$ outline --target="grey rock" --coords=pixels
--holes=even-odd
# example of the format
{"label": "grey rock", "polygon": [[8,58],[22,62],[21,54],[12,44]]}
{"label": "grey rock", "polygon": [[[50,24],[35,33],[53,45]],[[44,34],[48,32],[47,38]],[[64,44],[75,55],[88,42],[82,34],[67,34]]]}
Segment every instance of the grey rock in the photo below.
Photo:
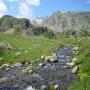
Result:
{"label": "grey rock", "polygon": [[54,86],[55,90],[59,89],[59,85],[57,84],[55,85]]}
{"label": "grey rock", "polygon": [[21,67],[22,65],[23,64],[19,62],[12,65],[15,67]]}
{"label": "grey rock", "polygon": [[75,73],[73,74],[77,73],[78,69],[79,71],[79,66],[75,66],[72,70],[72,73]]}
{"label": "grey rock", "polygon": [[75,67],[75,62],[70,62],[66,64],[68,65],[68,66],[72,68],[74,65]]}
{"label": "grey rock", "polygon": [[77,58],[73,58],[72,61],[75,62],[77,61]]}
{"label": "grey rock", "polygon": [[39,63],[39,67],[45,66],[45,63]]}
{"label": "grey rock", "polygon": [[76,46],[74,48],[73,46],[73,51],[76,51],[80,49],[78,48],[80,47]]}
{"label": "grey rock", "polygon": [[9,79],[6,77],[0,77],[0,83],[3,83],[7,81]]}
{"label": "grey rock", "polygon": [[65,30],[79,30],[83,29],[86,30],[90,30],[90,12],[69,12],[65,13],[61,12],[57,11],[59,12],[56,12],[50,16],[45,18],[45,20],[44,18],[41,24],[41,25],[46,26],[51,29],[55,32],[61,32]]}
{"label": "grey rock", "polygon": [[7,71],[11,68],[6,68],[6,72]]}
{"label": "grey rock", "polygon": [[4,64],[0,67],[2,68],[6,68],[10,67],[10,64],[6,63],[8,64]]}
{"label": "grey rock", "polygon": [[49,56],[45,57],[45,60],[50,62],[53,63],[58,61],[57,58],[57,56]]}
{"label": "grey rock", "polygon": [[42,87],[41,85],[41,90],[47,90],[47,86],[43,85]]}

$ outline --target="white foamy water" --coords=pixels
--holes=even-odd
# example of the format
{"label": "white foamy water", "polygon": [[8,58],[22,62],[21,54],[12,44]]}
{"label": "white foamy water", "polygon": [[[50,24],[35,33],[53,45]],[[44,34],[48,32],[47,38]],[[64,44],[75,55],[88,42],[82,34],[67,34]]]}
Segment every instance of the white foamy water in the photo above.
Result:
{"label": "white foamy water", "polygon": [[26,90],[36,90],[31,86],[30,86],[25,89]]}

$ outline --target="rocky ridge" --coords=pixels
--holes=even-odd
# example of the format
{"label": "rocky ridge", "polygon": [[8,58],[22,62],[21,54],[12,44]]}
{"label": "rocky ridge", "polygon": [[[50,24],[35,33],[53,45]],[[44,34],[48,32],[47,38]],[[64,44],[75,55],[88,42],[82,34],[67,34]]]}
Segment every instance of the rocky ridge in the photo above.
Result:
{"label": "rocky ridge", "polygon": [[44,19],[43,20],[41,24],[41,25],[46,26],[51,29],[55,32],[61,32],[65,30],[82,30],[80,29],[86,30],[90,30],[90,12],[69,12],[63,13],[61,12],[57,12],[48,17]]}
{"label": "rocky ridge", "polygon": [[0,31],[6,31],[10,30],[8,31],[13,32],[13,29],[17,29],[18,28],[24,32],[32,29],[32,25],[29,20],[25,18],[21,18],[21,19],[8,15],[4,15],[1,19],[0,17]]}

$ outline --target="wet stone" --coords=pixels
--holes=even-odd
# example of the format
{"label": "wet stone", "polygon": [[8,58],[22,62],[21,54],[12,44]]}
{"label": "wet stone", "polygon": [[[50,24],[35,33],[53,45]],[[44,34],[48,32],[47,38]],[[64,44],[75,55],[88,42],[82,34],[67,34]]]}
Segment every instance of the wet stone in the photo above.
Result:
{"label": "wet stone", "polygon": [[55,86],[54,84],[54,89],[57,90],[58,89],[59,90],[59,85],[57,83]]}
{"label": "wet stone", "polygon": [[47,90],[47,86],[43,85],[41,86],[41,90]]}
{"label": "wet stone", "polygon": [[45,66],[45,63],[39,63],[39,67],[41,67]]}
{"label": "wet stone", "polygon": [[0,83],[6,82],[8,79],[7,77],[0,77]]}

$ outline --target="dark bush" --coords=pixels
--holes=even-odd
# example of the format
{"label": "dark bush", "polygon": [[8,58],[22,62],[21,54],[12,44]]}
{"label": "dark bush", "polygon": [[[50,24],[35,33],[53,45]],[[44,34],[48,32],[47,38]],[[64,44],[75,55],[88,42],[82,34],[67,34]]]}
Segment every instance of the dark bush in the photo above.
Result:
{"label": "dark bush", "polygon": [[17,35],[21,35],[22,31],[20,28],[15,28],[15,30],[14,34]]}
{"label": "dark bush", "polygon": [[44,34],[45,36],[46,37],[50,39],[52,39],[56,38],[54,32],[53,31],[48,29],[48,31]]}
{"label": "dark bush", "polygon": [[33,34],[36,35],[40,35],[46,32],[47,32],[47,28],[46,27],[42,27],[38,26],[36,28],[35,26],[32,30]]}
{"label": "dark bush", "polygon": [[90,31],[86,30],[80,30],[79,34],[81,35],[79,36],[85,37],[90,36]]}
{"label": "dark bush", "polygon": [[90,57],[90,51],[86,53],[85,56],[86,57]]}
{"label": "dark bush", "polygon": [[4,54],[5,48],[2,42],[0,42],[0,55]]}

